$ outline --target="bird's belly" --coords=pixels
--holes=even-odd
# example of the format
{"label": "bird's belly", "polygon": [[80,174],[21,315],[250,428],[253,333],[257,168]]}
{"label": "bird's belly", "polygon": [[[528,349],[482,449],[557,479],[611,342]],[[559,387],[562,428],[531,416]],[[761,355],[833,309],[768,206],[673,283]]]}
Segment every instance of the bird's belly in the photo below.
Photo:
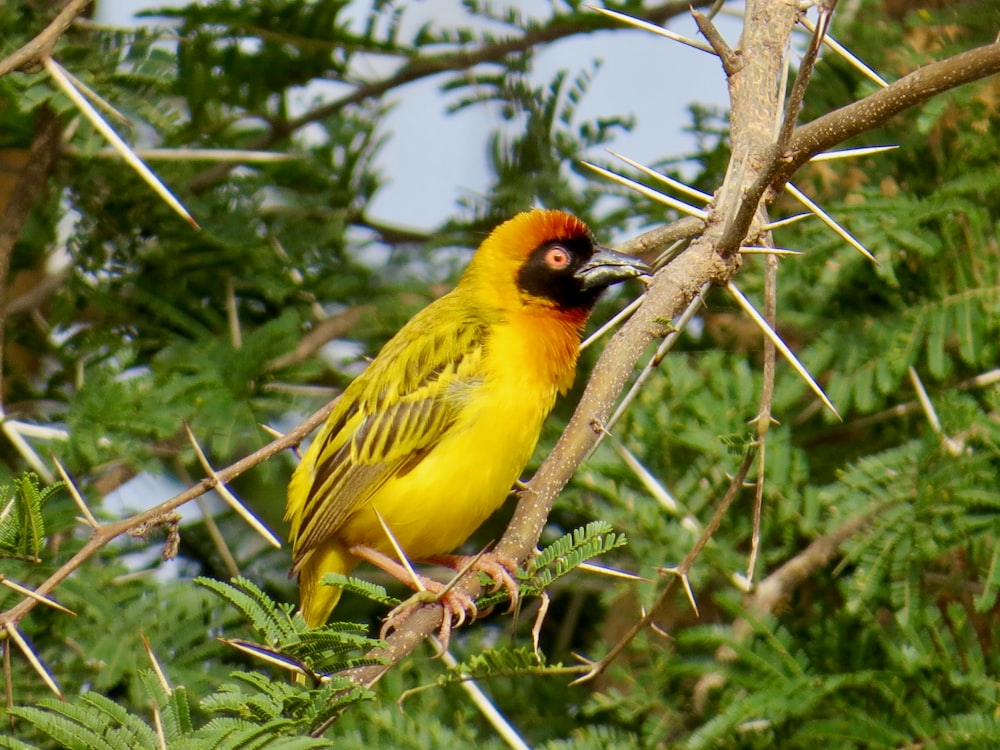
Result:
{"label": "bird's belly", "polygon": [[374,494],[371,505],[360,511],[345,524],[341,537],[349,546],[360,544],[395,554],[379,519],[379,514],[409,558],[418,559],[451,551],[462,544],[504,501],[533,453],[542,422],[551,408],[554,392],[533,402],[522,393],[498,391],[490,400],[472,400],[448,435],[407,474],[391,479]]}

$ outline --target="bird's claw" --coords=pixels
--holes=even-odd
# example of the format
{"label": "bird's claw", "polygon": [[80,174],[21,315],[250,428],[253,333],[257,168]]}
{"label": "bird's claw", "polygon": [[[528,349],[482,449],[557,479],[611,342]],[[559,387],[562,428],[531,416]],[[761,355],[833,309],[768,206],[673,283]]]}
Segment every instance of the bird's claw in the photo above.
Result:
{"label": "bird's claw", "polygon": [[[447,649],[452,630],[481,615],[473,598],[452,588],[450,584],[446,585],[420,576],[420,582],[425,587],[390,611],[383,623],[380,634],[383,639],[391,632],[399,629],[415,610],[424,604],[432,602],[440,602],[443,608],[442,621],[438,634],[441,654]],[[515,610],[519,602],[519,587],[514,576],[517,567],[515,561],[489,552],[472,558],[466,556],[444,555],[432,556],[431,561],[449,566],[461,571],[470,570],[486,573],[493,581],[490,591],[494,592],[503,587],[507,592],[511,601],[509,611]]]}
{"label": "bird's claw", "polygon": [[439,655],[447,649],[452,629],[476,618],[478,611],[474,600],[469,596],[448,588],[442,584],[428,580],[424,584],[430,584],[429,588],[417,592],[390,611],[383,623],[379,637],[385,639],[389,633],[400,628],[413,613],[425,603],[440,602],[443,608],[442,621],[438,634],[440,646]]}
{"label": "bird's claw", "polygon": [[512,612],[516,609],[519,603],[519,586],[514,576],[517,568],[516,562],[508,558],[502,557],[492,553],[482,555],[473,565],[473,569],[485,573],[492,579],[493,583],[489,590],[493,593],[504,587],[510,598],[510,605],[507,611]]}

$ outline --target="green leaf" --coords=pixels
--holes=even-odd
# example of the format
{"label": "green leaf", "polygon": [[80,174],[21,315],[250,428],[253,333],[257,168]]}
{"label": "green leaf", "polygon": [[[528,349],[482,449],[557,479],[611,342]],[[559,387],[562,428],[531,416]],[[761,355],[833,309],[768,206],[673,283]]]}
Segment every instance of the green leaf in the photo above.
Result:
{"label": "green leaf", "polygon": [[32,562],[40,562],[42,550],[45,542],[45,523],[42,511],[45,502],[57,491],[65,486],[63,482],[57,482],[45,488],[40,488],[38,476],[32,472],[25,472],[13,479],[13,488],[0,486],[0,552],[0,556]]}

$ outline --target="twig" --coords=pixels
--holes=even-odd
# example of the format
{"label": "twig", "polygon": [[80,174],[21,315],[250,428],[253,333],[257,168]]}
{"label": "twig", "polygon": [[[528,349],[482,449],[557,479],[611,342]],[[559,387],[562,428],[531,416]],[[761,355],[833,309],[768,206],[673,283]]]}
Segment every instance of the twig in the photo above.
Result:
{"label": "twig", "polygon": [[742,58],[742,54],[733,51],[716,27],[708,17],[696,10],[692,9],[691,13],[700,31],[720,59],[727,77],[730,77],[738,73],[745,63]]}
{"label": "twig", "polygon": [[788,145],[803,102],[806,90],[824,39],[828,30],[833,10],[837,4],[837,0],[832,0],[820,6],[820,22],[816,25],[808,47],[800,63],[797,75],[785,107],[785,114],[777,141],[777,152],[783,154]]}
{"label": "twig", "polygon": [[616,250],[628,254],[649,257],[658,253],[671,244],[679,240],[689,239],[700,235],[704,230],[706,225],[703,220],[692,217],[685,217],[668,224],[656,227],[618,245]]}
{"label": "twig", "polygon": [[[763,357],[761,399],[756,421],[756,438],[758,450],[758,466],[755,488],[750,553],[747,565],[747,586],[752,585],[759,549],[764,486],[765,481],[767,436],[771,425],[773,399],[775,382],[776,348],[773,341],[767,336],[763,336]],[[777,270],[779,259],[774,255],[768,255],[765,260],[765,292],[764,316],[772,329],[776,327],[777,287]]]}
{"label": "twig", "polygon": [[833,111],[797,128],[793,133],[786,157],[775,177],[775,185],[781,184],[815,154],[828,150],[852,137],[880,126],[896,115],[921,104],[937,95],[965,84],[986,78],[1000,72],[1000,43],[994,42],[921,67],[882,89],[878,90],[861,100]]}
{"label": "twig", "polygon": [[[894,418],[901,417],[918,412],[922,408],[919,399],[894,405],[889,408],[868,416],[846,423],[842,426],[842,430],[855,430],[868,427]],[[960,391],[986,387],[1000,382],[1000,369],[994,369],[959,382],[951,387]]]}
{"label": "twig", "polygon": [[601,14],[636,28],[647,31],[710,54],[716,54],[711,46],[672,31],[664,27],[630,15],[614,10],[588,5],[587,7]]}
{"label": "twig", "polygon": [[726,492],[711,519],[686,556],[678,566],[668,569],[673,575],[662,588],[653,605],[627,631],[602,659],[591,664],[587,673],[573,682],[573,684],[589,681],[602,673],[632,641],[641,632],[651,625],[672,592],[674,580],[681,580],[690,601],[695,601],[687,577],[689,571],[705,546],[718,529],[727,511],[743,487],[743,483],[754,461],[755,451],[750,449],[745,456],[739,469],[730,482]]}
{"label": "twig", "polygon": [[[213,489],[221,482],[228,482],[273,456],[298,444],[328,417],[336,401],[331,401],[282,437],[245,457],[154,507],[134,516],[100,526],[82,548],[35,589],[36,594],[44,595],[52,591],[64,580],[107,544],[121,535],[159,520],[166,514]],[[0,614],[0,628],[13,627],[38,604],[37,600],[28,598]]]}
{"label": "twig", "polygon": [[92,0],[70,0],[63,9],[43,31],[26,44],[0,62],[0,79],[16,69],[29,73],[38,72],[44,59],[50,56],[58,39],[62,36],[73,22],[90,5]]}
{"label": "twig", "polygon": [[322,320],[313,327],[299,342],[293,350],[269,362],[266,369],[270,371],[279,370],[309,360],[328,342],[346,335],[353,329],[363,314],[372,312],[374,308],[368,304],[349,308]]}
{"label": "twig", "polygon": [[[829,564],[844,543],[860,531],[877,515],[889,507],[887,503],[846,521],[831,533],[817,538],[804,549],[765,578],[757,587],[753,595],[748,598],[745,608],[750,617],[737,619],[732,625],[732,638],[741,643],[752,635],[755,621],[772,612],[792,595],[796,589],[814,573]],[[724,677],[717,674],[709,674],[700,679],[693,692],[696,698],[707,690],[718,688]],[[732,660],[733,653],[730,646],[722,646],[716,652],[716,659],[722,661]]]}
{"label": "twig", "polygon": [[31,288],[9,301],[0,300],[0,316],[7,318],[33,311],[39,307],[51,296],[57,292],[63,287],[70,272],[69,264],[57,271],[50,272],[33,284]]}

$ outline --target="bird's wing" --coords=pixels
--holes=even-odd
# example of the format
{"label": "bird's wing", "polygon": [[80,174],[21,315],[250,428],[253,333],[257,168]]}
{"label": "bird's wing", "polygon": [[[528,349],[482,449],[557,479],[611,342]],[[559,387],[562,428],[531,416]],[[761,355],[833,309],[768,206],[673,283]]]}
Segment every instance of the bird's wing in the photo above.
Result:
{"label": "bird's wing", "polygon": [[[482,382],[481,368],[489,327],[484,320],[472,314],[432,315],[429,307],[408,323],[383,349],[373,363],[345,392],[328,421],[305,456],[290,486],[288,517],[292,524],[293,574],[318,545],[333,536],[356,511],[389,479],[406,474],[434,448],[453,426],[470,392]],[[447,317],[449,325],[435,324],[435,318]]]}

